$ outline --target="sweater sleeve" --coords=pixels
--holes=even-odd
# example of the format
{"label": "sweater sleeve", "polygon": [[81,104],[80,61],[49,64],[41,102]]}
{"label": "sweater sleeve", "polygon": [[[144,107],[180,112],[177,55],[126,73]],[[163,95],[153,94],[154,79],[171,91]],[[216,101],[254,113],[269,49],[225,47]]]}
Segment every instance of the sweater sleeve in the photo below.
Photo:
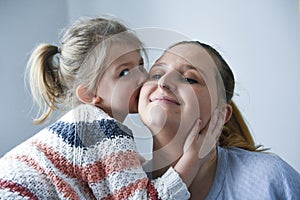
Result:
{"label": "sweater sleeve", "polygon": [[148,189],[148,190],[150,197],[152,196],[156,198],[153,199],[178,199],[182,200],[190,198],[190,194],[186,186],[182,180],[177,172],[171,167],[167,170],[167,171],[162,177],[152,180]]}

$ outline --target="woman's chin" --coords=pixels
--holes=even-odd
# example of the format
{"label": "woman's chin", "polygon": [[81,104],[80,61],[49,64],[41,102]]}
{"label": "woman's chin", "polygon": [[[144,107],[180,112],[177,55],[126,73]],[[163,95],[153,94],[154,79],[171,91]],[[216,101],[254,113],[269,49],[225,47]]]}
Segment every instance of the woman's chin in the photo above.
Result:
{"label": "woman's chin", "polygon": [[147,118],[147,125],[152,131],[152,132],[156,133],[160,132],[163,127],[165,127],[166,124],[168,119],[169,119],[168,114],[168,112],[164,111],[161,107],[157,106],[153,107],[152,107],[149,112]]}

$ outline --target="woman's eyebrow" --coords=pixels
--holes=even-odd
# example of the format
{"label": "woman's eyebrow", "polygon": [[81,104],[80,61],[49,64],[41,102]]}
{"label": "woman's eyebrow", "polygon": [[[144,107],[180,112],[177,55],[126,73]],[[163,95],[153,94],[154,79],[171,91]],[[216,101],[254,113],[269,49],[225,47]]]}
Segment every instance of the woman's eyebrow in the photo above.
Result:
{"label": "woman's eyebrow", "polygon": [[183,68],[184,71],[191,70],[196,71],[201,73],[201,74],[205,72],[200,68],[198,68],[192,65],[184,65]]}
{"label": "woman's eyebrow", "polygon": [[158,67],[162,66],[163,67],[168,65],[165,63],[154,63],[152,67],[153,68],[154,67]]}
{"label": "woman's eyebrow", "polygon": [[196,67],[192,65],[185,65],[184,67],[185,69],[183,70],[191,70],[199,72],[201,76],[207,78],[207,75],[203,69],[199,67]]}
{"label": "woman's eyebrow", "polygon": [[151,66],[150,70],[154,69],[152,68],[161,67],[165,67],[168,65],[165,63],[155,63]]}
{"label": "woman's eyebrow", "polygon": [[[207,77],[207,76],[204,70],[199,67],[196,67],[192,65],[188,64],[184,65],[183,66],[183,71],[187,70],[191,70],[195,71],[200,72],[201,75],[205,77]],[[150,68],[152,69],[158,67],[164,67],[168,66],[167,63],[154,63],[154,65]]]}
{"label": "woman's eyebrow", "polygon": [[198,71],[198,69],[192,65],[184,65],[183,68],[184,66],[184,70],[193,70]]}

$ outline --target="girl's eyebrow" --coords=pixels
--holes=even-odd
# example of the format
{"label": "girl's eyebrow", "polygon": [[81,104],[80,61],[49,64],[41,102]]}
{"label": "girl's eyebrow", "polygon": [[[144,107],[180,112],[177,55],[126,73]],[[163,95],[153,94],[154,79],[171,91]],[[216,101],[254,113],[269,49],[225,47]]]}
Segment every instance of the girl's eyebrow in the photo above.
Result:
{"label": "girl's eyebrow", "polygon": [[[121,63],[120,64],[116,66],[114,71],[117,71],[119,68],[133,65],[133,62],[131,61],[127,62]],[[144,64],[144,59],[141,57],[140,61],[139,59],[139,64],[138,65]]]}

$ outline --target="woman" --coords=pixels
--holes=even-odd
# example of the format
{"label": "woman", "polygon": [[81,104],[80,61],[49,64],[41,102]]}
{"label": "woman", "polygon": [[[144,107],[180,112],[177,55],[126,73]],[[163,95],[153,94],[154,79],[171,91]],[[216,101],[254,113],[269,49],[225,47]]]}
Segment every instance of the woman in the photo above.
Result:
{"label": "woman", "polygon": [[[255,145],[250,133],[239,111],[231,99],[234,92],[234,75],[225,61],[217,51],[208,45],[198,42],[190,41],[178,43],[170,47],[155,63],[150,72],[149,79],[144,85],[141,90],[139,104],[140,115],[143,122],[150,130],[153,135],[153,161],[152,166],[154,178],[164,173],[169,166],[173,166],[184,151],[190,147],[190,143],[193,150],[198,146],[198,157],[193,158],[201,160],[206,157],[205,162],[199,162],[199,170],[189,188],[191,195],[191,199],[296,199],[300,197],[300,174],[275,154],[265,153]],[[195,122],[200,124],[199,135],[195,137],[188,134]],[[216,126],[210,126],[217,121],[223,125],[222,131]]]}

